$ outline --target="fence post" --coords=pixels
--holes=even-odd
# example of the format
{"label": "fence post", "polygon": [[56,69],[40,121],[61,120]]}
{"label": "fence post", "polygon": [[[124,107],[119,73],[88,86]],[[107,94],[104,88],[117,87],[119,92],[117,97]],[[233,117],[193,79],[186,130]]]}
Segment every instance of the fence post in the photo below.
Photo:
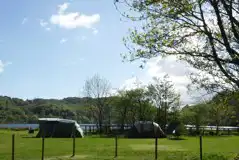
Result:
{"label": "fence post", "polygon": [[15,154],[15,134],[13,134],[12,137],[12,160],[14,160],[15,156],[14,158]]}
{"label": "fence post", "polygon": [[158,152],[157,154],[158,148],[158,138],[156,136],[155,141],[155,160],[157,160],[158,156]]}
{"label": "fence post", "polygon": [[42,160],[44,160],[44,148],[45,136],[43,134],[42,141]]}
{"label": "fence post", "polygon": [[200,137],[200,160],[202,160],[202,136],[200,135],[199,139]]}
{"label": "fence post", "polygon": [[119,156],[118,155],[118,138],[116,134],[115,139],[115,157]]}
{"label": "fence post", "polygon": [[72,157],[76,156],[75,155],[75,135],[73,135],[73,152]]}

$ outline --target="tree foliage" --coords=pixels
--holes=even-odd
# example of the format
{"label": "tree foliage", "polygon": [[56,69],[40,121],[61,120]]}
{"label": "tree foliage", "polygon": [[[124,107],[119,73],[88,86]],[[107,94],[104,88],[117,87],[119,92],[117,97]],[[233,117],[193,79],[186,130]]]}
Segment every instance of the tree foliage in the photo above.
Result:
{"label": "tree foliage", "polygon": [[172,55],[186,62],[195,69],[191,71],[190,76],[193,84],[195,84],[199,89],[203,88],[209,91],[217,91],[222,89],[239,90],[239,52],[238,48],[239,44],[239,11],[238,13],[239,4],[237,0],[151,0],[118,0],[115,4],[120,13],[127,18],[133,21],[142,22],[140,26],[130,30],[130,35],[124,39],[126,47],[129,49],[129,53],[124,54],[123,57],[131,61],[139,59],[143,60],[145,62],[153,57],[162,56],[162,57]]}

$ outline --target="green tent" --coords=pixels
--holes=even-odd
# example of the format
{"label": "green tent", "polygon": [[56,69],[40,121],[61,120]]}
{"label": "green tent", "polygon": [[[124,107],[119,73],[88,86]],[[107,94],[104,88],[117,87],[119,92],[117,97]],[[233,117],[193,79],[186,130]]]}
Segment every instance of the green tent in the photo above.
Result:
{"label": "green tent", "polygon": [[164,133],[158,124],[154,122],[150,121],[138,121],[137,123],[136,121],[129,131],[127,137],[130,138],[162,138],[166,137]]}
{"label": "green tent", "polygon": [[55,118],[41,118],[37,121],[39,121],[39,131],[36,137],[48,137],[65,138],[69,138],[74,136],[77,137],[84,137],[83,131],[80,127],[80,126],[76,121],[72,120]]}

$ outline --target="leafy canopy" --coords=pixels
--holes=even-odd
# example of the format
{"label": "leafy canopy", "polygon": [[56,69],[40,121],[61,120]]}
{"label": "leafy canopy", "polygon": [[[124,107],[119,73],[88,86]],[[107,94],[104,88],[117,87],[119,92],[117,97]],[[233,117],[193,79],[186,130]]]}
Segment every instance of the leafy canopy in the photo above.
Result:
{"label": "leafy canopy", "polygon": [[190,76],[193,85],[199,88],[203,88],[209,91],[226,90],[224,89],[239,90],[239,52],[238,48],[239,38],[239,2],[236,0],[132,0],[119,0],[115,3],[117,8],[123,16],[130,19],[130,20],[139,22],[140,27],[136,28],[130,30],[130,35],[124,39],[125,45],[129,49],[129,53],[123,54],[123,58],[130,61],[134,61],[139,59],[145,62],[149,59],[159,56],[177,56],[178,59],[187,62],[188,65],[194,68],[191,72]]}

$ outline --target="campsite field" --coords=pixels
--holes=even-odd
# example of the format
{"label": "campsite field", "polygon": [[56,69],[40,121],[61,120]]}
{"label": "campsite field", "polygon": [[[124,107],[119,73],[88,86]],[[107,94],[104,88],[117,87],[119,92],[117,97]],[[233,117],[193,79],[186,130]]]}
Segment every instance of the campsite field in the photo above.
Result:
{"label": "campsite field", "polygon": [[[52,138],[45,139],[45,160],[65,160],[69,159],[84,160],[97,159],[101,160],[110,159],[114,159],[115,144],[114,138],[104,138],[86,137],[82,139],[76,139],[76,156],[73,158],[69,158],[72,154],[72,139]],[[15,160],[37,160],[41,159],[41,139],[37,138],[25,138],[28,136],[27,131],[18,131],[14,132],[12,131],[0,130],[0,160],[11,160],[11,135],[15,132]],[[199,159],[199,141],[198,137],[185,137],[185,140],[177,140],[159,139],[158,144],[158,159],[163,160],[188,160],[192,159],[194,160]],[[154,139],[126,139],[120,138],[118,141],[118,160],[150,160],[154,159]],[[238,154],[239,154],[239,137],[233,136],[229,136],[225,137],[203,137],[203,150],[205,158],[203,159],[212,160],[210,159],[217,160],[224,159],[218,156],[223,155],[230,159]]]}

